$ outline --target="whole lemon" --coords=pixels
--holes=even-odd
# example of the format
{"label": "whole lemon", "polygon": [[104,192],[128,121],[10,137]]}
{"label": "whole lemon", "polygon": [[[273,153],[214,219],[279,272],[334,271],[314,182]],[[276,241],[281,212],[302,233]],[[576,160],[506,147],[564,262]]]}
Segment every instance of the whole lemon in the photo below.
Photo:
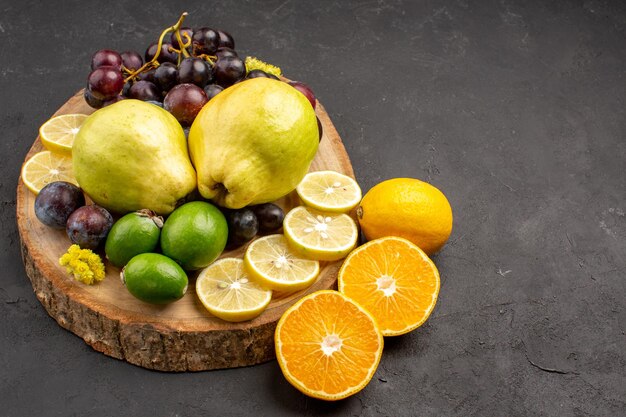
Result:
{"label": "whole lemon", "polygon": [[366,238],[371,240],[387,236],[395,236],[408,239],[430,255],[440,250],[449,238],[452,230],[453,219],[451,206],[443,193],[435,187],[425,182],[411,178],[396,178],[381,182],[369,190],[363,198],[357,210],[357,214],[360,226]]}

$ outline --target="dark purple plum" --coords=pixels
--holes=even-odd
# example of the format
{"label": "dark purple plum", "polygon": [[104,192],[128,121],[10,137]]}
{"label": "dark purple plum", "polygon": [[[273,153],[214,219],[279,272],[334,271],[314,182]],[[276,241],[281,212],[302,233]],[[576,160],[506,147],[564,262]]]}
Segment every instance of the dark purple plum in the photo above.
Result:
{"label": "dark purple plum", "polygon": [[267,203],[263,204],[257,205],[250,207],[257,217],[259,226],[259,231],[263,233],[270,233],[278,231],[282,226],[285,215],[284,211],[278,205],[271,203]]}
{"label": "dark purple plum", "polygon": [[213,69],[214,78],[216,83],[222,87],[226,88],[236,83],[244,78],[246,74],[246,69],[243,60],[238,57],[225,57],[217,60]]}
{"label": "dark purple plum", "polygon": [[108,66],[116,68],[121,71],[122,59],[119,53],[115,51],[107,49],[103,49],[98,51],[92,56],[91,65],[91,69],[94,70],[101,67]]}
{"label": "dark purple plum", "polygon": [[186,83],[177,85],[168,92],[163,101],[165,109],[171,113],[183,126],[187,126],[191,125],[197,114],[208,101],[207,96],[203,89],[194,84]]}
{"label": "dark purple plum", "polygon": [[35,200],[34,209],[37,219],[45,225],[57,229],[64,229],[68,219],[73,212],[80,207],[85,205],[85,199],[81,189],[73,184],[62,181],[57,181],[48,184],[42,188]]}
{"label": "dark purple plum", "polygon": [[248,242],[255,237],[259,230],[259,222],[254,212],[249,208],[243,208],[229,211],[226,216],[229,234],[227,246],[230,248],[238,247]]}
{"label": "dark purple plum", "polygon": [[71,242],[80,246],[81,248],[95,250],[105,240],[107,235],[113,224],[113,216],[104,208],[94,204],[78,208],[69,216],[66,226],[66,232]]}

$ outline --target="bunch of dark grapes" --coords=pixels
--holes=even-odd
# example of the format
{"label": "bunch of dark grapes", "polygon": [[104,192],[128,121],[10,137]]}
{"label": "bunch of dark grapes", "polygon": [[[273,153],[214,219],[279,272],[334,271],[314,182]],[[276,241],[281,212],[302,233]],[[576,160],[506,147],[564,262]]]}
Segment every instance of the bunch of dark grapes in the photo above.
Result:
{"label": "bunch of dark grapes", "polygon": [[[160,106],[168,111],[185,127],[190,126],[200,109],[210,100],[225,89],[245,79],[261,77],[279,79],[274,75],[255,68],[247,72],[245,61],[237,53],[233,37],[225,31],[204,27],[197,28],[181,27],[186,12],[173,27],[165,29],[158,41],[149,45],[143,56],[133,50],[121,53],[107,49],[97,51],[92,57],[91,68],[84,94],[85,101],[92,107],[97,109],[127,98],[147,101]],[[302,83],[292,83],[294,87],[303,93],[315,109],[315,97],[310,89]]]}

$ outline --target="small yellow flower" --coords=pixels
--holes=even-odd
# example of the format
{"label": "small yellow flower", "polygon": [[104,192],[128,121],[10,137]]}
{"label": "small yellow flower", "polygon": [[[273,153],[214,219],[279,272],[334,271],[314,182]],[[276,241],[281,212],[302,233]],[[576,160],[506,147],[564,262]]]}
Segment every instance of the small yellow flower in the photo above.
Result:
{"label": "small yellow flower", "polygon": [[260,60],[254,57],[248,56],[245,61],[246,70],[249,72],[255,69],[261,70],[269,74],[274,75],[278,77],[282,75],[281,69],[278,67]]}
{"label": "small yellow flower", "polygon": [[104,279],[105,275],[105,268],[100,256],[88,249],[82,249],[76,244],[69,246],[67,253],[61,256],[59,260],[60,265],[65,266],[68,273],[74,276],[75,279],[86,284],[91,285]]}

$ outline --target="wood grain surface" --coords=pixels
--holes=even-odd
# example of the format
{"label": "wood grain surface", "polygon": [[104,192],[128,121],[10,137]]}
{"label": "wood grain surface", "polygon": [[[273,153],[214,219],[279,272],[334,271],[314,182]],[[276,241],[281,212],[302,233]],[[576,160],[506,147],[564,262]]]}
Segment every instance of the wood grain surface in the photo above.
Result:
{"label": "wood grain surface", "polygon": [[[106,263],[106,280],[91,287],[72,279],[57,261],[71,244],[64,231],[47,228],[36,219],[33,208],[35,197],[19,179],[17,187],[17,220],[24,264],[36,295],[49,314],[63,327],[79,336],[97,351],[142,367],[164,371],[195,371],[253,365],[275,358],[273,335],[276,323],[284,311],[298,299],[313,291],[335,287],[337,274],[341,261],[321,264],[321,272],[315,283],[305,290],[289,294],[276,293],[266,311],[253,320],[241,323],[230,323],[211,316],[201,304],[195,293],[195,273],[189,274],[190,284],[187,293],[180,301],[164,306],[156,306],[139,301],[125,289],[119,278],[120,269]],[[323,106],[318,101],[316,112],[323,127],[323,138],[310,170],[334,170],[354,177],[350,161],[340,138]],[[54,114],[82,113],[89,114],[94,111],[84,101],[80,90]],[[296,191],[276,202],[287,210],[300,204]],[[37,137],[25,160],[44,148]],[[245,247],[222,254],[222,257],[233,256],[242,257]]]}

